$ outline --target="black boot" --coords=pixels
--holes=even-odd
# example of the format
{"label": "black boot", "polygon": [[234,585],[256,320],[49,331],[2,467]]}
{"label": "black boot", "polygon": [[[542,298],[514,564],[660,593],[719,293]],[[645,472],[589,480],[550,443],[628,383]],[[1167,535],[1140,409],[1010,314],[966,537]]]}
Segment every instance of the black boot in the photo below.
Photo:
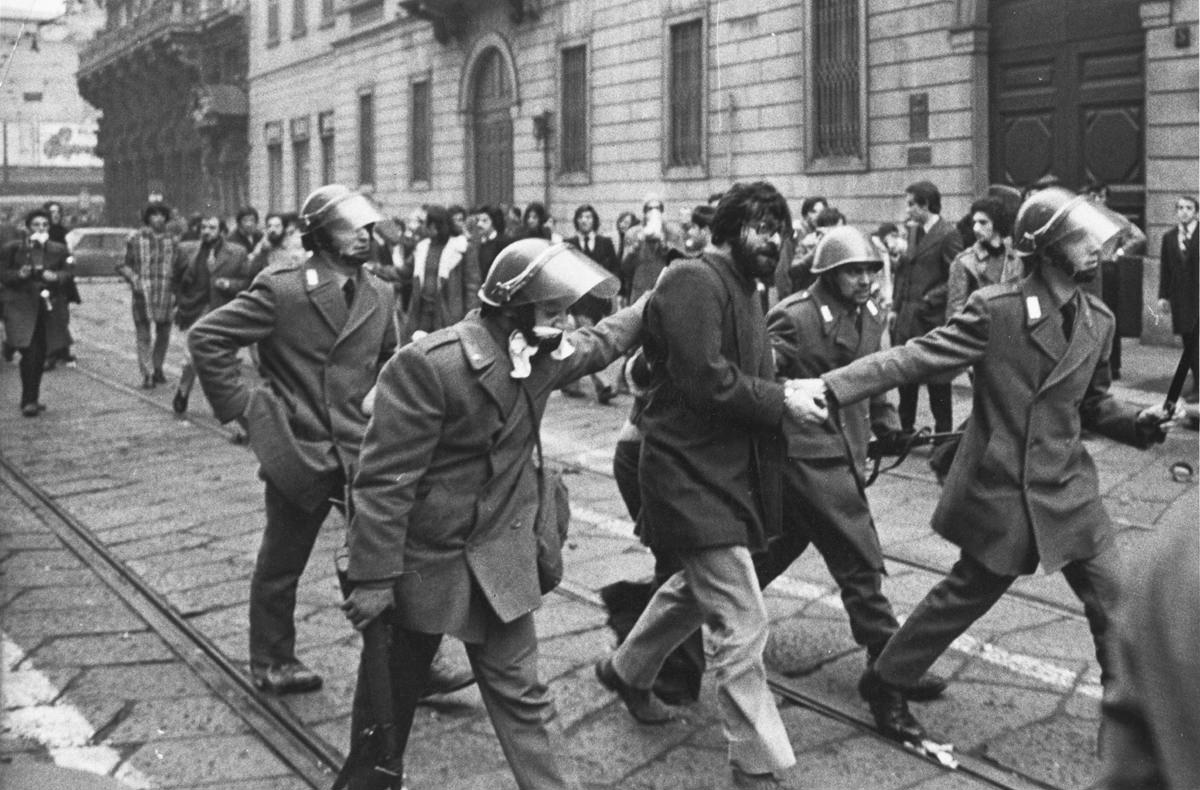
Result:
{"label": "black boot", "polygon": [[919,746],[927,737],[925,730],[909,711],[903,690],[886,682],[872,669],[868,669],[861,678],[858,685],[859,693],[868,704],[878,730],[887,737],[894,740]]}
{"label": "black boot", "polygon": [[[933,673],[927,672],[914,684],[910,686],[896,687],[901,690],[907,700],[915,702],[926,702],[936,699],[942,695],[948,686],[947,679]],[[866,668],[869,673],[874,669],[875,662],[882,648],[876,651],[868,650]]]}

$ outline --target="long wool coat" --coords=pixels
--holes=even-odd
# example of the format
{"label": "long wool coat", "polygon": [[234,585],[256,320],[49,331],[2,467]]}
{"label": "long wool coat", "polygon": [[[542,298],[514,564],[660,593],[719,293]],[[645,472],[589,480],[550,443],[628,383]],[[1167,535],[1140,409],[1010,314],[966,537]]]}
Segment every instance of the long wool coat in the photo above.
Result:
{"label": "long wool coat", "polygon": [[42,264],[45,269],[58,272],[60,280],[53,284],[20,276],[20,269],[27,263],[31,264],[35,253],[26,242],[14,241],[7,244],[0,253],[0,280],[4,285],[0,298],[3,302],[8,344],[16,348],[24,348],[31,343],[44,290],[48,292],[51,314],[47,316],[47,350],[66,346],[66,321],[55,321],[55,314],[65,316],[68,310],[69,288],[74,278],[69,265],[70,255],[67,246],[51,241],[46,242],[42,255]]}
{"label": "long wool coat", "polygon": [[402,627],[426,633],[446,633],[471,642],[483,641],[489,613],[509,623],[541,605],[533,527],[539,498],[533,457],[534,423],[522,387],[527,387],[539,422],[551,392],[563,384],[603,368],[635,344],[641,324],[640,302],[589,329],[576,330],[567,337],[575,352],[560,361],[541,354],[533,360],[531,376],[523,380],[513,379],[507,337],[475,311],[455,326],[445,328],[401,348],[380,374],[373,415],[367,428],[353,494],[356,509],[349,533],[349,576],[354,581],[395,579],[396,617]]}
{"label": "long wool coat", "polygon": [[1110,393],[1109,353],[1116,320],[1098,297],[1080,290],[1076,297],[1078,309],[1070,342],[1064,336],[1060,314],[1039,271],[1017,283],[989,286],[975,292],[948,324],[899,346],[869,356],[822,376],[838,403],[850,403],[888,389],[969,365],[974,369],[973,411],[932,519],[932,528],[995,573],[1005,575],[1031,574],[1039,564],[1049,573],[1074,560],[1095,557],[1112,538],[1112,523],[1101,502],[1095,465],[1080,438],[1083,427],[1130,445],[1144,445],[1134,424],[1139,409],[1115,400]]}
{"label": "long wool coat", "polygon": [[642,538],[648,545],[681,550],[737,545],[760,550],[780,530],[783,445],[781,426],[784,407],[784,387],[774,380],[774,368],[763,315],[754,280],[739,272],[730,256],[710,246],[700,259],[683,259],[666,268],[647,307],[644,349],[652,374],[648,402],[639,423],[644,435],[639,474],[642,494]]}
{"label": "long wool coat", "polygon": [[[203,316],[189,331],[189,347],[200,382],[217,418],[224,423],[244,416],[250,445],[262,466],[262,473],[294,503],[311,510],[329,495],[330,481],[352,476],[368,417],[361,408],[382,363],[395,350],[394,299],[391,286],[363,270],[352,306],[348,308],[338,280],[322,254],[313,254],[305,262],[266,271],[228,304]],[[256,342],[269,387],[253,387],[239,376],[238,349]]]}

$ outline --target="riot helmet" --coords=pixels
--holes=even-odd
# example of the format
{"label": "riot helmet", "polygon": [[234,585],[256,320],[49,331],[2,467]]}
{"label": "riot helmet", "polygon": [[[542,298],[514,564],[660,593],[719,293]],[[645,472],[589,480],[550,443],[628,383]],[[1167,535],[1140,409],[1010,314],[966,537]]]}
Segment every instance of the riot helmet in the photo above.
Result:
{"label": "riot helmet", "polygon": [[372,203],[363,195],[339,184],[329,184],[316,189],[306,198],[300,212],[302,224],[302,240],[306,249],[312,250],[319,246],[347,256],[355,249],[358,230],[381,221],[385,218]]}
{"label": "riot helmet", "polygon": [[1030,195],[1021,206],[1014,225],[1013,236],[1016,250],[1023,258],[1040,253],[1057,263],[1068,265],[1076,279],[1088,279],[1102,260],[1115,261],[1144,254],[1146,240],[1144,234],[1126,218],[1090,200],[1085,195],[1076,195],[1061,187],[1049,187]]}
{"label": "riot helmet", "polygon": [[866,263],[872,265],[874,272],[882,269],[883,263],[875,246],[866,235],[851,226],[844,226],[829,227],[815,249],[811,273],[817,275],[830,271],[840,266],[851,263]]}
{"label": "riot helmet", "polygon": [[535,304],[557,305],[564,309],[589,293],[602,299],[611,298],[619,288],[618,280],[578,250],[564,243],[554,244],[542,238],[526,238],[511,243],[497,255],[479,292],[481,302],[494,307],[516,307]]}

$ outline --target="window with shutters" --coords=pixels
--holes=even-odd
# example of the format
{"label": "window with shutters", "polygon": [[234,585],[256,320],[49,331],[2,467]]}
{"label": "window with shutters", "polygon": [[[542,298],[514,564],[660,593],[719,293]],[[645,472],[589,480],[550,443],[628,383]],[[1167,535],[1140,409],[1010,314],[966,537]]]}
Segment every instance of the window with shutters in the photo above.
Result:
{"label": "window with shutters", "polygon": [[431,180],[432,159],[431,152],[431,94],[429,78],[411,82],[410,183],[428,184]]}
{"label": "window with shutters", "polygon": [[561,87],[561,137],[560,141],[561,159],[560,168],[562,173],[585,174],[588,169],[588,103],[587,52],[586,45],[570,46],[562,50]]}
{"label": "window with shutters", "polygon": [[867,142],[865,117],[866,111],[865,0],[810,0],[808,26],[810,67],[808,80],[809,116],[812,120],[807,131],[809,170],[860,170],[866,167]]}
{"label": "window with shutters", "polygon": [[278,45],[280,39],[280,8],[279,0],[267,0],[266,5],[266,42],[268,46]]}
{"label": "window with shutters", "polygon": [[666,112],[665,149],[665,167],[668,174],[680,176],[702,176],[705,163],[705,134],[704,119],[706,103],[705,87],[704,24],[703,19],[691,19],[670,25],[667,40]]}
{"label": "window with shutters", "polygon": [[372,92],[364,92],[359,95],[358,117],[359,125],[359,184],[375,184],[376,166],[375,111]]}

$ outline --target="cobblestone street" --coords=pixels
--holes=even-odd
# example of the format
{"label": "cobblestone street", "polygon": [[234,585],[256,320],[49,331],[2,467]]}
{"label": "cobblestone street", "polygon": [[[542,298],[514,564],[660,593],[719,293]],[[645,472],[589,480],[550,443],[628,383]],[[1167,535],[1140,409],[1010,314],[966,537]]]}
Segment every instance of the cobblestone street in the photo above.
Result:
{"label": "cobblestone street", "polygon": [[[257,723],[256,703],[231,702],[210,666],[160,626],[161,616],[130,605],[129,585],[89,560],[58,524],[66,519],[82,527],[103,550],[234,665],[245,670],[248,584],[263,523],[262,487],[252,454],[215,421],[197,389],[186,421],[172,415],[170,402],[182,357],[182,338],[174,337],[167,370],[171,385],[143,393],[134,356],[128,289],[109,280],[82,283],[83,304],[72,314],[79,366],[51,371],[42,383],[46,414],[26,420],[18,410],[16,365],[0,363],[0,477],[4,722],[0,730],[0,779],[33,775],[52,763],[106,775],[122,787],[288,790],[333,783],[320,769],[298,774]],[[664,790],[722,787],[727,782],[725,746],[711,688],[672,725],[655,728],[636,725],[616,698],[597,684],[591,666],[614,645],[596,592],[610,581],[648,577],[653,560],[636,540],[611,476],[611,447],[631,401],[620,397],[610,406],[554,395],[542,426],[546,456],[569,471],[573,519],[566,559],[567,579],[537,614],[543,676],[550,679],[578,773],[588,788]],[[1086,788],[1095,778],[1100,685],[1092,641],[1078,602],[1060,575],[1023,577],[934,667],[953,682],[942,700],[914,707],[926,726],[1015,787]],[[836,588],[816,551],[809,551],[767,590],[774,626],[766,657],[778,689],[795,688],[811,705],[783,699],[780,706],[799,761],[786,777],[788,788],[945,790],[996,785],[938,767],[875,737],[855,687],[864,659],[849,632]],[[337,513],[327,523],[299,591],[299,655],[326,678],[322,691],[284,699],[286,713],[334,753],[346,751],[359,641],[339,610],[332,556],[343,535]],[[1134,573],[1144,541],[1168,523],[1198,520],[1197,483],[1174,481],[1169,466],[1180,459],[1197,466],[1197,433],[1177,428],[1164,445],[1142,452],[1101,439],[1089,439],[1108,509],[1118,524],[1123,564]],[[909,612],[958,555],[927,527],[939,490],[920,450],[902,466],[881,476],[869,493],[890,567],[884,589],[900,615]],[[410,789],[490,790],[516,787],[473,687],[421,708],[406,760]],[[1160,402],[1179,350],[1125,342],[1124,379],[1113,387],[1117,396],[1144,405]],[[970,410],[965,376],[955,383],[955,417]],[[461,645],[451,655],[465,665]]]}

